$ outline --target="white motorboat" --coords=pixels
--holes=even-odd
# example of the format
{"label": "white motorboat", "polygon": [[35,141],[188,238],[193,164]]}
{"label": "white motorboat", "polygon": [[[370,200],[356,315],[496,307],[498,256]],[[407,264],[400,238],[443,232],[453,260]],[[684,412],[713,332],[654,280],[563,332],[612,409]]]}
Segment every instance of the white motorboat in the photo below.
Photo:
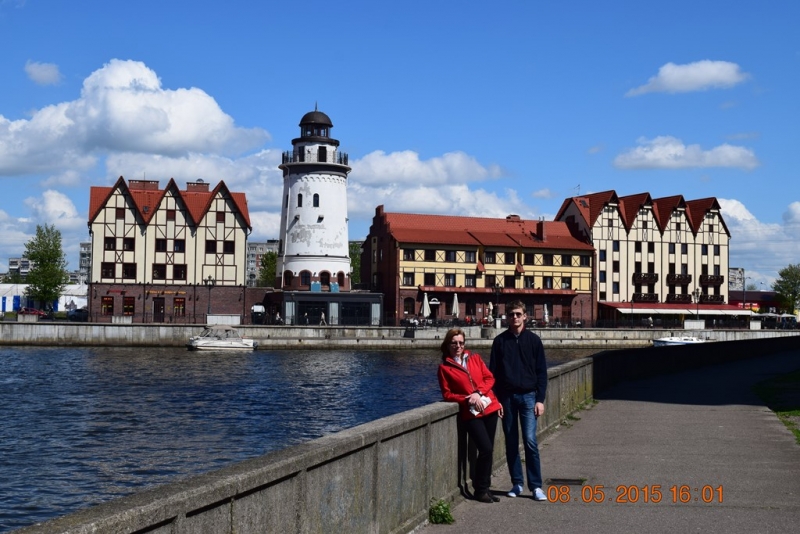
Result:
{"label": "white motorboat", "polygon": [[207,325],[200,335],[190,337],[187,346],[189,350],[211,350],[215,351],[224,350],[252,350],[256,349],[258,344],[254,339],[248,338],[243,338],[237,330],[229,325]]}
{"label": "white motorboat", "polygon": [[698,337],[690,336],[671,336],[655,339],[653,341],[653,346],[657,347],[661,346],[684,345],[701,343],[705,343],[707,341]]}

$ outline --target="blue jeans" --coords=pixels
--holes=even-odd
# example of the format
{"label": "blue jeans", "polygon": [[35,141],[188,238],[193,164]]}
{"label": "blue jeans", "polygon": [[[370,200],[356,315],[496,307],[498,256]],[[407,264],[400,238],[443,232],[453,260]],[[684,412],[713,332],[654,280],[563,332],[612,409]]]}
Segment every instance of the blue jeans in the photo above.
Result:
{"label": "blue jeans", "polygon": [[519,485],[524,487],[524,482],[519,447],[519,431],[520,425],[522,430],[528,486],[531,491],[542,486],[542,479],[538,446],[536,437],[537,419],[534,414],[534,410],[536,395],[534,391],[529,393],[513,394],[504,395],[498,399],[502,404],[504,412],[502,423],[506,444],[506,454],[509,471],[513,485]]}

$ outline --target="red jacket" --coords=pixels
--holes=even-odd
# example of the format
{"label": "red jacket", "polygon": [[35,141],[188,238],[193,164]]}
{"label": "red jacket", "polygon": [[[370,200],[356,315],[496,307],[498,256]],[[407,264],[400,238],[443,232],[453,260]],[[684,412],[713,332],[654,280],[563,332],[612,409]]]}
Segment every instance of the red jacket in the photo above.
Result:
{"label": "red jacket", "polygon": [[[449,357],[438,367],[438,379],[444,401],[459,403],[461,409],[460,414],[462,419],[466,420],[487,415],[498,411],[501,407],[492,390],[495,381],[493,376],[482,360],[479,354],[465,351],[464,355],[468,355],[466,369]],[[466,398],[476,391],[490,398],[491,402],[485,409],[476,416],[469,411],[469,404]]]}

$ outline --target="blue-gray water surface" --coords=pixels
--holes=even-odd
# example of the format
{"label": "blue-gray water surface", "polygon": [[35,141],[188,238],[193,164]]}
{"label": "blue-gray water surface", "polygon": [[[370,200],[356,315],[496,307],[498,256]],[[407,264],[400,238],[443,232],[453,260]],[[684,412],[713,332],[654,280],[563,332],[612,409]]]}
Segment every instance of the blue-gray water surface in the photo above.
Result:
{"label": "blue-gray water surface", "polygon": [[[193,475],[440,400],[436,371],[439,360],[436,351],[259,351],[244,353],[189,352],[181,348],[5,348],[0,349],[0,533],[35,523],[149,487]],[[587,355],[590,351],[547,352],[550,365]]]}

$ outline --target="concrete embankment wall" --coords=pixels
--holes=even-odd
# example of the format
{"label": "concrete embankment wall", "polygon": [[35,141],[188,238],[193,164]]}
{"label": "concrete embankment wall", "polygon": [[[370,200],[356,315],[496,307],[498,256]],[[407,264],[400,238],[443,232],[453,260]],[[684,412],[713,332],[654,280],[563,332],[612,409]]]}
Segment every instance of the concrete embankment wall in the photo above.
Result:
{"label": "concrete embankment wall", "polygon": [[[203,325],[147,324],[107,324],[52,322],[25,323],[0,322],[0,345],[89,346],[184,346],[190,337],[202,331]],[[437,348],[447,331],[446,327],[411,330],[395,327],[302,327],[241,325],[237,327],[242,334],[258,341],[260,349],[331,349],[356,348],[370,350],[414,348]],[[652,340],[660,337],[676,335],[689,335],[721,341],[760,339],[796,335],[798,331],[766,330],[713,330],[611,329],[536,329],[547,348],[581,348],[601,350],[619,348],[638,348],[652,345]],[[496,328],[465,327],[464,331],[471,347],[486,349],[499,332]]]}
{"label": "concrete embankment wall", "polygon": [[[243,534],[269,532],[305,533],[332,532],[398,533],[410,531],[425,521],[432,498],[458,498],[464,486],[465,470],[459,456],[455,404],[435,403],[205,474],[99,505],[49,522],[19,530],[23,534],[100,533],[128,533],[191,534],[205,532]],[[800,335],[742,342],[724,342],[702,345],[608,351],[550,369],[546,413],[540,420],[540,436],[553,431],[566,417],[595,395],[595,389],[607,388],[618,381],[786,351],[797,351],[800,367]],[[498,432],[495,454],[496,468],[504,464],[502,432]]]}

